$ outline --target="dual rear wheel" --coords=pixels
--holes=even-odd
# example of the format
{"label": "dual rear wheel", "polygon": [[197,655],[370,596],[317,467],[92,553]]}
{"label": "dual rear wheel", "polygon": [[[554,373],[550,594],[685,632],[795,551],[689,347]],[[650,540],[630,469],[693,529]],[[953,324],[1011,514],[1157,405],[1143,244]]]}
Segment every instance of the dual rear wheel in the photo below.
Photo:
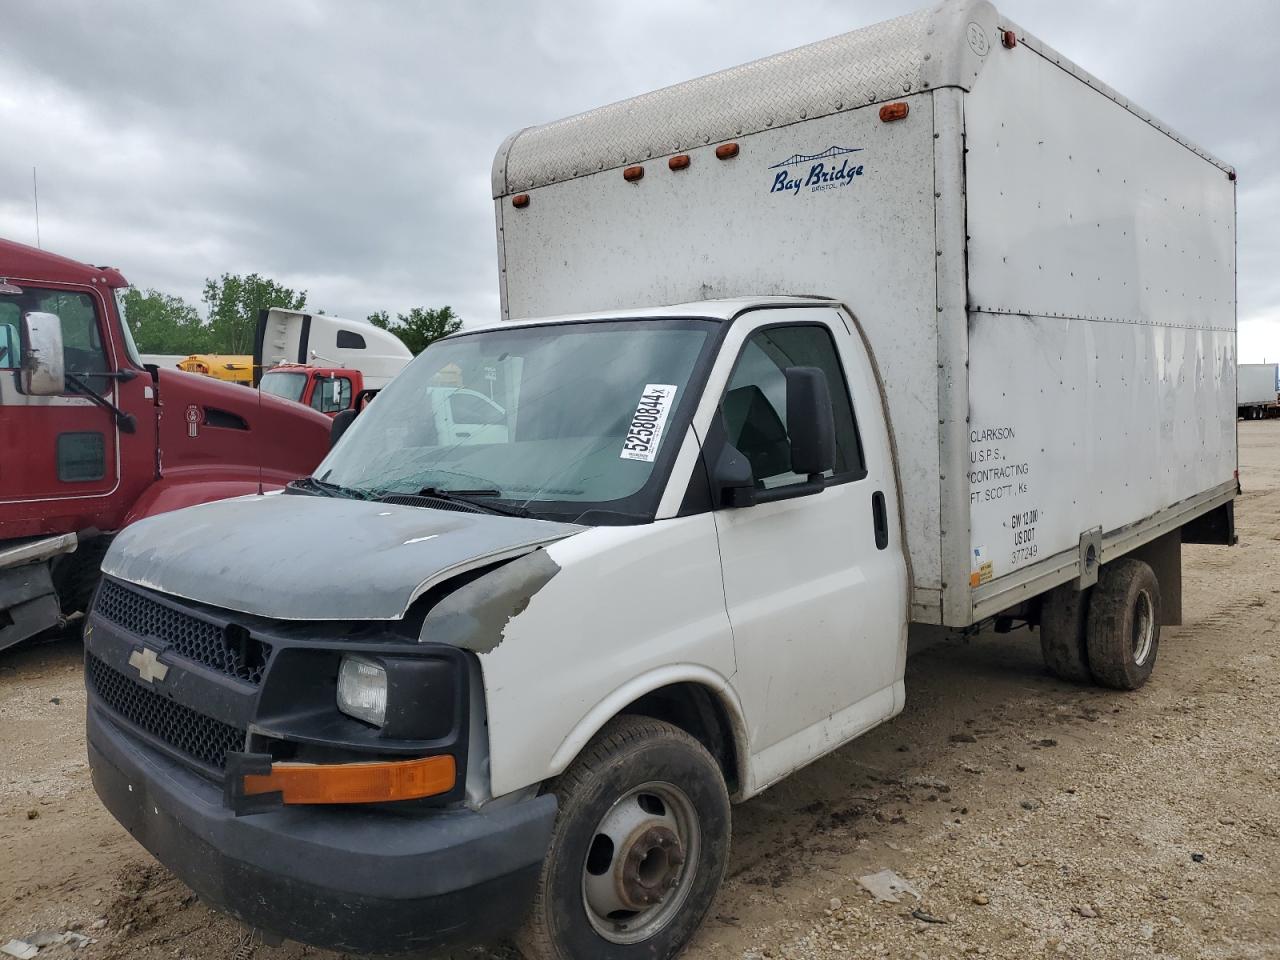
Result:
{"label": "dual rear wheel", "polygon": [[1151,567],[1139,559],[1123,559],[1101,567],[1097,585],[1080,592],[1067,583],[1055,589],[1045,598],[1041,613],[1040,635],[1043,655],[1048,668],[1060,678],[1079,683],[1093,682],[1113,689],[1133,690],[1143,686],[1152,673],[1159,646],[1161,610],[1160,586]]}

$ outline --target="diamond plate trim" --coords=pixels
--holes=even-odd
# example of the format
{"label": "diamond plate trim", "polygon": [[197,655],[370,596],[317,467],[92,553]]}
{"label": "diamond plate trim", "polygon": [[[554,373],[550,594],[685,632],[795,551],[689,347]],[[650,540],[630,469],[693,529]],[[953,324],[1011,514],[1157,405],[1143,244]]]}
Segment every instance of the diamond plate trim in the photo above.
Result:
{"label": "diamond plate trim", "polygon": [[914,13],[525,131],[511,138],[495,160],[494,181],[495,197],[687,149],[918,92],[926,84],[927,50],[937,44],[929,35],[938,8]]}

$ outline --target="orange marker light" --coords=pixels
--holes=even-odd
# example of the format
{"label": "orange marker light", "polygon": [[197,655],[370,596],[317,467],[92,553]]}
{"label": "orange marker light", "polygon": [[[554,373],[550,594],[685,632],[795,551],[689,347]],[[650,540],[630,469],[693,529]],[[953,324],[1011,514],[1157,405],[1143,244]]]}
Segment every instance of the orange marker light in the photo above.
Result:
{"label": "orange marker light", "polygon": [[716,157],[721,160],[727,160],[736,157],[739,152],[739,145],[735,142],[729,142],[717,146],[715,152]]}
{"label": "orange marker light", "polygon": [[624,179],[629,182],[636,182],[643,178],[644,174],[644,167],[638,165],[625,168],[623,172]]}
{"label": "orange marker light", "polygon": [[905,102],[896,102],[881,106],[879,113],[879,117],[882,122],[891,122],[900,120],[906,118],[909,112],[909,105]]}
{"label": "orange marker light", "polygon": [[512,205],[514,208],[521,209],[528,207],[530,203],[530,195],[522,193],[512,197]]}
{"label": "orange marker light", "polygon": [[1016,33],[1012,30],[1005,30],[1002,34],[1002,43],[1005,48],[1012,49],[1017,45]]}
{"label": "orange marker light", "polygon": [[325,804],[370,803],[429,797],[450,791],[456,783],[456,768],[453,756],[443,755],[404,761],[385,761],[339,764],[275,763],[266,775],[247,774],[243,777],[245,796],[279,792],[285,804]]}
{"label": "orange marker light", "polygon": [[691,163],[691,159],[688,155],[682,154],[673,156],[669,159],[668,164],[670,170],[677,171],[687,169]]}

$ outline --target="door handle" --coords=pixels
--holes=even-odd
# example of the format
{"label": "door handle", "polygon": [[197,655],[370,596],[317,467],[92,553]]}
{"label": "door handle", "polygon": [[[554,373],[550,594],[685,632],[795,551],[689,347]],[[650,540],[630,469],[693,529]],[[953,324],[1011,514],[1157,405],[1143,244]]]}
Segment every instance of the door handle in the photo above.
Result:
{"label": "door handle", "polygon": [[887,548],[889,540],[889,534],[885,498],[883,492],[875,491],[872,496],[872,507],[875,542],[877,549],[883,550]]}

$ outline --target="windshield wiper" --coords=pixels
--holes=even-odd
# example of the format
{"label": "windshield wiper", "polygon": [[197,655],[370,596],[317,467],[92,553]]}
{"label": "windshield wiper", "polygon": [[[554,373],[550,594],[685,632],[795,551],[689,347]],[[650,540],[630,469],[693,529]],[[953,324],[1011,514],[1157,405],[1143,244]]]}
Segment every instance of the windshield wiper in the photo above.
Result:
{"label": "windshield wiper", "polygon": [[361,490],[350,488],[320,480],[310,476],[306,476],[292,481],[287,485],[289,489],[326,496],[351,499],[364,500],[371,499],[370,495]]}
{"label": "windshield wiper", "polygon": [[[136,432],[137,421],[133,415],[123,411],[108,399],[94,390],[85,382],[75,375],[70,373],[64,373],[65,381],[72,391],[85,396],[95,404],[113,414],[116,423],[122,432],[131,434]],[[129,377],[119,376],[118,378],[124,380],[132,379],[132,370]],[[113,376],[110,374],[88,374],[92,376]]]}
{"label": "windshield wiper", "polygon": [[[486,502],[476,498],[491,498],[500,496],[500,491],[493,488],[459,489],[449,489],[427,486],[417,491],[416,496],[438,499],[447,502],[454,502],[476,507],[482,510],[496,514],[525,518],[532,517],[532,512],[523,507]],[[380,499],[398,495],[388,494]]]}

